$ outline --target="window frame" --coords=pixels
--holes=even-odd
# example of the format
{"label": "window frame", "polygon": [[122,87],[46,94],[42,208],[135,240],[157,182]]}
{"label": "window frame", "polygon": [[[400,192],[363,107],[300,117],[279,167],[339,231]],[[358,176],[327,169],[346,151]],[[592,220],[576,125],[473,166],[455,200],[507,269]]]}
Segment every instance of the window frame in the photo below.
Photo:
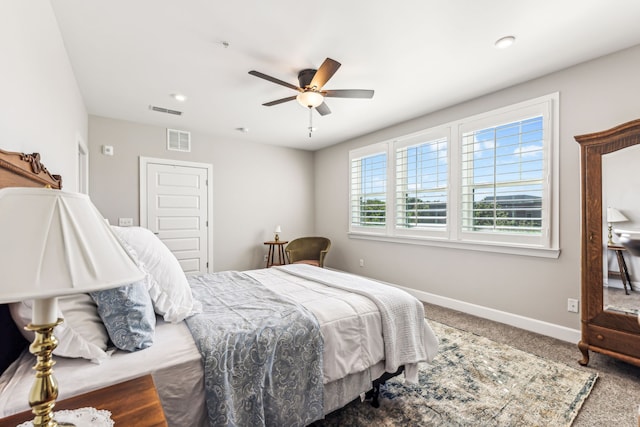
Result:
{"label": "window frame", "polygon": [[447,206],[451,205],[450,179],[451,149],[452,142],[450,129],[443,127],[438,127],[404,137],[393,140],[389,145],[394,167],[392,174],[393,179],[389,191],[393,200],[393,210],[394,214],[390,220],[392,228],[392,234],[396,236],[419,237],[429,237],[439,239],[448,239],[450,234],[451,222],[451,218],[448,210],[445,216],[446,222],[444,227],[427,227],[411,228],[399,227],[397,224],[397,217],[399,209],[397,202],[397,185],[398,175],[400,172],[397,168],[397,155],[399,151],[408,147],[417,146],[442,139],[446,139],[447,149],[447,181],[446,190],[447,194],[446,199]]}
{"label": "window frame", "polygon": [[[549,258],[556,258],[560,255],[559,228],[559,92],[550,94],[457,120],[407,135],[351,150],[349,154],[350,187],[349,192],[349,238],[368,239],[400,243],[436,246]],[[542,234],[537,237],[496,233],[482,233],[462,230],[462,155],[463,133],[472,128],[493,127],[512,121],[520,120],[533,111],[541,111],[543,118],[543,138],[544,172],[543,181]],[[436,135],[448,135],[447,159],[448,163],[447,226],[440,230],[423,227],[416,229],[396,228],[396,150],[423,141],[433,140]],[[374,231],[365,227],[354,227],[352,223],[351,203],[352,191],[351,186],[352,158],[375,152],[386,152],[387,161],[386,226]]]}
{"label": "window frame", "polygon": [[[511,244],[545,248],[550,246],[551,233],[550,229],[551,208],[552,192],[549,183],[551,179],[550,160],[549,156],[552,135],[547,129],[551,121],[551,102],[542,101],[521,106],[517,108],[510,108],[506,111],[498,111],[488,115],[476,116],[473,120],[463,121],[458,125],[459,139],[461,146],[460,164],[465,161],[468,154],[463,151],[464,137],[465,133],[478,130],[502,126],[500,125],[512,123],[533,117],[542,116],[543,124],[543,152],[542,223],[541,234],[536,236],[519,234],[476,231],[467,231],[463,230],[464,215],[460,215],[459,230],[460,241],[479,241],[489,243]],[[470,202],[463,200],[465,196],[462,190],[466,184],[461,176],[460,191],[460,206]]]}
{"label": "window frame", "polygon": [[[389,199],[388,195],[389,177],[389,157],[388,148],[386,143],[378,143],[350,151],[349,156],[349,228],[350,232],[359,233],[363,235],[378,235],[382,236],[386,235],[389,224]],[[362,196],[362,192],[353,193],[353,182],[354,178],[353,163],[354,161],[379,155],[383,153],[386,157],[386,166],[387,170],[386,177],[385,198],[386,212],[384,225],[378,226],[363,226],[353,222],[354,198]]]}

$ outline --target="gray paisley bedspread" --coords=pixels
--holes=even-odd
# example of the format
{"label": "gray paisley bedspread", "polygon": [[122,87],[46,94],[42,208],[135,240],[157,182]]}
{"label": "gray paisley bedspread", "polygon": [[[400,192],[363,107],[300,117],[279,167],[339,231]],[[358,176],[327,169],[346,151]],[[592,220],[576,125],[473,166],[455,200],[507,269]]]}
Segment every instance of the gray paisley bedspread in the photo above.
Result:
{"label": "gray paisley bedspread", "polygon": [[323,417],[323,388],[322,357],[323,343],[317,319],[303,307],[274,293],[246,274],[239,272],[222,272],[200,276],[188,276],[194,297],[203,304],[203,312],[188,318],[186,322],[202,355],[205,374],[205,394],[210,426],[304,426]]}

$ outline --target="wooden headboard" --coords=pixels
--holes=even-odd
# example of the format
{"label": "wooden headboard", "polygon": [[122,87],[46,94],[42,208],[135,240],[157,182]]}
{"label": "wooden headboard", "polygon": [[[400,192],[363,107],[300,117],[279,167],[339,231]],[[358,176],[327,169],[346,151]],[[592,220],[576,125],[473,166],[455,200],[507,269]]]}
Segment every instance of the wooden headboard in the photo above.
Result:
{"label": "wooden headboard", "polygon": [[0,149],[0,188],[9,187],[49,187],[58,189],[62,189],[62,179],[60,175],[52,175],[41,162],[39,153],[25,154],[26,153],[8,152]]}
{"label": "wooden headboard", "polygon": [[[57,189],[62,189],[62,178],[58,175],[52,175],[41,162],[39,153],[25,154],[0,150],[0,188],[9,187],[49,187]],[[0,374],[4,371],[20,354],[28,344],[14,323],[10,315],[8,306],[0,304],[0,342],[3,348],[0,354]]]}

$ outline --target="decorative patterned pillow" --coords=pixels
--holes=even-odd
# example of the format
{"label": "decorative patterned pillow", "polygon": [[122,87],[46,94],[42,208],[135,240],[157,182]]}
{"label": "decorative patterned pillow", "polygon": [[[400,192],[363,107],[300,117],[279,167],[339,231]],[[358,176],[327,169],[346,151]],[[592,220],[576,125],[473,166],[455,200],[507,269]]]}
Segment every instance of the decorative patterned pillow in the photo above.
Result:
{"label": "decorative patterned pillow", "polygon": [[118,349],[132,352],[149,347],[153,344],[156,318],[151,299],[143,281],[116,288],[93,292],[89,294],[96,303],[98,312],[105,326],[111,340]]}
{"label": "decorative patterned pillow", "polygon": [[187,279],[178,261],[173,254],[160,239],[149,230],[141,227],[125,227],[111,226],[114,231],[130,254],[137,262],[140,269],[147,274],[147,289],[151,298],[156,313],[163,316],[165,321],[177,323],[192,315],[202,311],[201,304],[193,298]]}
{"label": "decorative patterned pillow", "polygon": [[[58,356],[74,358],[83,358],[98,363],[110,356],[106,351],[108,339],[108,334],[97,312],[96,305],[88,294],[77,294],[58,298],[58,316],[63,318],[64,322],[54,328],[54,335],[58,341],[58,345],[53,353]],[[22,302],[10,304],[10,310],[13,320],[27,340],[31,343],[34,339],[34,332],[24,330],[24,326],[32,322],[32,299]]]}

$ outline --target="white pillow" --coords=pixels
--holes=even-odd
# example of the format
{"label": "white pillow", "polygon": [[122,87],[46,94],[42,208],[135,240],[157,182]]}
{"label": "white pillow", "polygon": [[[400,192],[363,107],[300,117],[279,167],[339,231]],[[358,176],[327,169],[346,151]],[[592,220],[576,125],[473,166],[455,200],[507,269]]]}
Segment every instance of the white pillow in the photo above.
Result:
{"label": "white pillow", "polygon": [[[76,294],[58,298],[58,317],[62,317],[65,321],[54,329],[54,335],[58,341],[58,346],[54,349],[53,354],[58,356],[74,358],[83,358],[98,363],[109,357],[107,351],[108,334],[98,314],[96,305],[91,297],[87,294]],[[32,321],[32,299],[18,303],[9,304],[12,318],[27,340],[32,343],[35,333],[23,328]]]}
{"label": "white pillow", "polygon": [[193,298],[187,279],[178,261],[173,254],[160,239],[149,230],[141,227],[125,227],[111,226],[114,231],[130,254],[137,262],[140,269],[147,275],[146,283],[156,313],[163,316],[165,321],[177,323],[194,314],[201,312],[201,304]]}

